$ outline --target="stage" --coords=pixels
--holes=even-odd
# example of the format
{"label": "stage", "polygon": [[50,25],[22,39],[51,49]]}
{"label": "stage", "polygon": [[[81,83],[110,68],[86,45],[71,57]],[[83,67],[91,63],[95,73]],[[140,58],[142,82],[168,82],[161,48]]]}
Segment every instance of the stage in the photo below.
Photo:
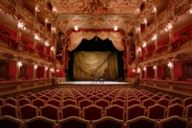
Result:
{"label": "stage", "polygon": [[75,85],[95,85],[93,86],[98,85],[98,86],[105,85],[112,85],[113,87],[113,85],[117,86],[120,85],[124,86],[128,86],[133,85],[131,83],[123,81],[67,81],[63,82],[60,82],[57,84],[62,85],[70,85],[68,86],[72,85],[70,86]]}

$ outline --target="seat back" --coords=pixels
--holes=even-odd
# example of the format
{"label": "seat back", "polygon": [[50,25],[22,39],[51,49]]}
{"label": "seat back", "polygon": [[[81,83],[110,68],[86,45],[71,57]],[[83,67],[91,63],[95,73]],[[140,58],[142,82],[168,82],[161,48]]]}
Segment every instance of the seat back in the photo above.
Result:
{"label": "seat back", "polygon": [[8,103],[12,105],[17,106],[17,102],[16,99],[12,98],[7,98],[6,100],[5,98],[5,103]]}
{"label": "seat back", "polygon": [[172,116],[170,117],[169,117],[160,121],[159,124],[160,128],[188,128],[189,124],[189,122],[187,121],[188,120],[181,117],[176,116]]}
{"label": "seat back", "polygon": [[135,118],[139,116],[144,116],[146,111],[146,108],[144,106],[136,104],[137,105],[133,105],[127,108],[126,119],[127,120],[129,120]]}
{"label": "seat back", "polygon": [[58,120],[59,118],[59,111],[58,107],[48,104],[47,105],[40,107],[40,115],[50,119]]}
{"label": "seat back", "polygon": [[27,104],[19,108],[20,118],[23,119],[30,119],[37,116],[38,114],[38,108],[37,107],[30,104]]}
{"label": "seat back", "polygon": [[115,99],[111,101],[111,104],[115,104],[120,106],[125,107],[125,101],[121,99]]}
{"label": "seat back", "polygon": [[23,123],[24,125],[23,121],[22,121],[11,116],[6,116],[8,115],[0,117],[0,128],[23,128]]}
{"label": "seat back", "polygon": [[168,107],[170,104],[170,100],[165,98],[162,98],[158,100],[157,103],[162,105],[166,107]]}
{"label": "seat back", "polygon": [[192,104],[187,106],[186,105],[185,117],[189,119],[192,119]]}
{"label": "seat back", "polygon": [[188,97],[184,99],[184,105],[187,106],[192,104],[192,97]]}
{"label": "seat back", "polygon": [[67,99],[63,101],[63,106],[70,105],[76,105],[78,103],[73,99]]}
{"label": "seat back", "polygon": [[103,118],[93,121],[92,126],[92,128],[123,128],[124,126],[123,125],[123,121],[121,120],[115,119],[117,118],[109,117],[103,117]]}
{"label": "seat back", "polygon": [[104,108],[108,106],[109,106],[109,101],[108,101],[104,99],[100,99],[96,101],[95,100],[95,104],[99,106]]}
{"label": "seat back", "polygon": [[93,101],[92,101],[88,99],[84,99],[79,101],[79,105],[77,105],[81,108],[85,107],[89,105],[93,104]]}
{"label": "seat back", "polygon": [[89,121],[78,117],[72,116],[70,117],[69,117],[65,119],[59,121],[59,124],[60,128],[90,128],[90,124]]}
{"label": "seat back", "polygon": [[141,104],[140,100],[136,99],[132,99],[127,101],[127,105],[128,107],[136,104]]}
{"label": "seat back", "polygon": [[156,121],[144,116],[140,116],[140,117],[135,118],[126,122],[126,128],[156,128],[157,124],[157,122]]}
{"label": "seat back", "polygon": [[37,98],[39,99],[36,99],[32,100],[32,103],[33,105],[38,107],[39,109],[40,107],[45,105],[45,101],[41,99]]}
{"label": "seat back", "polygon": [[184,106],[180,104],[176,103],[175,104],[168,106],[167,111],[167,117],[172,116],[179,116],[183,117],[184,115]]}
{"label": "seat back", "polygon": [[150,106],[154,105],[156,102],[155,100],[151,99],[147,99],[143,101],[142,100],[143,105],[147,108]]}
{"label": "seat back", "polygon": [[32,102],[27,98],[23,98],[18,100],[18,105],[21,106],[25,105],[26,104],[30,104]]}
{"label": "seat back", "polygon": [[80,114],[81,108],[77,106],[73,105],[68,105],[61,108],[61,118],[64,119],[71,116],[75,116],[80,117]]}
{"label": "seat back", "polygon": [[8,115],[13,117],[18,118],[18,110],[16,106],[9,104],[4,104],[4,105],[0,107],[0,111],[1,115]]}
{"label": "seat back", "polygon": [[165,112],[166,108],[163,106],[159,104],[155,104],[151,106],[148,108],[148,114],[147,114],[149,118],[154,119],[159,119],[157,120],[161,119],[164,119],[165,117]]}
{"label": "seat back", "polygon": [[101,118],[102,117],[102,113],[103,113],[102,107],[100,107],[96,105],[92,104],[92,105],[87,106],[83,108],[83,112],[82,116],[84,119],[91,120],[96,120]]}
{"label": "seat back", "polygon": [[110,116],[120,120],[124,120],[124,107],[114,104],[115,105],[111,105],[107,107],[106,106],[105,112],[105,116]]}
{"label": "seat back", "polygon": [[38,117],[35,117],[29,120],[25,121],[24,125],[25,127],[26,128],[55,128],[56,124],[56,122],[55,121],[41,116],[36,116]]}
{"label": "seat back", "polygon": [[61,106],[61,102],[57,99],[50,99],[46,102],[49,104],[53,105],[57,107],[60,107]]}
{"label": "seat back", "polygon": [[176,104],[174,103],[182,104],[183,102],[183,100],[182,99],[177,97],[178,98],[175,98],[171,100],[171,104]]}

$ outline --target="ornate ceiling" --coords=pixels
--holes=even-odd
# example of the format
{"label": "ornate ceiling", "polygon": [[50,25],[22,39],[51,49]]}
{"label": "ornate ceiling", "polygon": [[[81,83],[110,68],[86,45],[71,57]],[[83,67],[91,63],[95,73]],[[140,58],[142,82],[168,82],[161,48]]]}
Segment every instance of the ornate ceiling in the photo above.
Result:
{"label": "ornate ceiling", "polygon": [[[145,34],[141,35],[142,39],[146,39],[151,37],[155,30],[155,24],[159,30],[164,28],[170,20],[174,20],[187,11],[191,7],[190,0],[5,0],[0,0],[0,7],[4,14],[0,13],[0,23],[8,24],[13,28],[17,29],[17,24],[19,20],[23,21],[28,29],[24,33],[28,33],[29,36],[31,33],[38,32],[42,36],[46,36],[45,38],[50,36],[51,28],[56,28],[57,32],[63,32],[66,36],[68,31],[74,30],[75,25],[78,29],[87,30],[113,30],[115,25],[119,29],[117,30],[122,30],[125,34],[134,33],[136,28],[140,27],[141,30],[144,23],[144,18],[146,21]],[[187,16],[183,16],[187,18],[180,22],[190,21],[191,18]],[[9,19],[11,18],[5,15],[6,14],[11,15],[15,22],[5,19]],[[156,10],[156,14],[154,14],[154,6]],[[177,28],[177,24],[175,23],[175,27]],[[155,15],[159,16],[156,19]]]}
{"label": "ornate ceiling", "polygon": [[101,0],[103,1],[95,0],[56,0],[52,2],[53,6],[56,10],[55,9],[55,14],[54,23],[58,25],[61,29],[65,31],[70,29],[74,27],[76,24],[79,28],[84,29],[113,29],[114,26],[117,26],[125,31],[129,31],[130,30],[137,19],[138,13],[138,9],[142,1],[140,0]]}

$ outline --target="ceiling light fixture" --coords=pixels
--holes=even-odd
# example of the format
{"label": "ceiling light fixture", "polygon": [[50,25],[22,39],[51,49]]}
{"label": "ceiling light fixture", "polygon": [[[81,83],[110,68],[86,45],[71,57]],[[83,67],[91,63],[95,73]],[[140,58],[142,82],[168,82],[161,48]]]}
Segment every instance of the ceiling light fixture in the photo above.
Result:
{"label": "ceiling light fixture", "polygon": [[80,30],[79,29],[79,28],[76,24],[74,27],[75,32],[76,31]]}
{"label": "ceiling light fixture", "polygon": [[147,44],[146,45],[146,41],[143,41],[142,47],[145,48]]}
{"label": "ceiling light fixture", "polygon": [[38,41],[40,41],[40,39],[39,34],[35,33],[34,35],[34,39]]}
{"label": "ceiling light fixture", "polygon": [[153,13],[157,13],[157,10],[156,6],[153,6],[152,11]]}
{"label": "ceiling light fixture", "polygon": [[153,41],[157,40],[157,34],[154,34],[152,38],[150,39]]}
{"label": "ceiling light fixture", "polygon": [[145,18],[144,17],[143,22],[146,26],[147,22],[147,19]]}
{"label": "ceiling light fixture", "polygon": [[38,12],[40,12],[39,6],[37,4],[35,7],[35,11]]}
{"label": "ceiling light fixture", "polygon": [[53,12],[57,12],[58,11],[56,7],[53,7],[52,10]]}
{"label": "ceiling light fixture", "polygon": [[113,31],[117,31],[118,30],[118,26],[115,25],[113,29],[115,30]]}
{"label": "ceiling light fixture", "polygon": [[45,42],[45,46],[48,47],[49,47],[49,41],[47,39]]}

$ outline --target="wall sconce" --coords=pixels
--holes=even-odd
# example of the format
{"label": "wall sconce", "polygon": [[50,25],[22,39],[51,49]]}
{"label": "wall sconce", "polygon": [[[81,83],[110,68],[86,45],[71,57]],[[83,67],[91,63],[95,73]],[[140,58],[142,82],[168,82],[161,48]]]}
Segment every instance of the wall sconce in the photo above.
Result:
{"label": "wall sconce", "polygon": [[45,65],[45,71],[49,70],[48,69],[47,65],[46,67]]}
{"label": "wall sconce", "polygon": [[157,68],[156,64],[155,66],[154,64],[153,69],[156,70]]}
{"label": "wall sconce", "polygon": [[36,63],[34,66],[34,70],[35,70],[39,67],[38,66]]}
{"label": "wall sconce", "polygon": [[137,72],[138,74],[141,73],[141,69],[139,68],[137,68]]}
{"label": "wall sconce", "polygon": [[146,67],[143,67],[143,70],[146,71],[147,70]]}
{"label": "wall sconce", "polygon": [[17,62],[17,67],[20,68],[23,66],[22,62],[20,61]]}
{"label": "wall sconce", "polygon": [[173,62],[171,62],[169,61],[167,65],[170,69],[171,68],[173,67]]}

